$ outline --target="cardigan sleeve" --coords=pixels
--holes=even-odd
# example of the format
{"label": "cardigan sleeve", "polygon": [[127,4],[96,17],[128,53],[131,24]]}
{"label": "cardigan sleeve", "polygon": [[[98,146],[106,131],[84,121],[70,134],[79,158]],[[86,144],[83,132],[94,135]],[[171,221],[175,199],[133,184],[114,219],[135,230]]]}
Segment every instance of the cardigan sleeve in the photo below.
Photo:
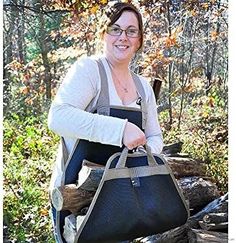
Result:
{"label": "cardigan sleeve", "polygon": [[57,92],[56,96],[51,105],[48,117],[48,127],[60,136],[75,139],[85,139],[91,141],[118,146],[122,146],[122,139],[124,130],[127,120],[123,119],[95,114],[86,111],[87,106],[97,98],[100,90],[100,78],[96,61],[89,58],[82,58],[74,63],[67,73],[62,83]]}
{"label": "cardigan sleeve", "polygon": [[147,119],[146,123],[145,134],[147,141],[147,143],[151,149],[153,153],[159,154],[162,152],[163,146],[163,138],[161,129],[159,124],[157,111],[157,107],[155,97],[153,90],[151,86],[145,79],[141,78],[142,82],[143,80],[143,85],[145,89],[145,92],[147,96],[146,103],[147,101]]}

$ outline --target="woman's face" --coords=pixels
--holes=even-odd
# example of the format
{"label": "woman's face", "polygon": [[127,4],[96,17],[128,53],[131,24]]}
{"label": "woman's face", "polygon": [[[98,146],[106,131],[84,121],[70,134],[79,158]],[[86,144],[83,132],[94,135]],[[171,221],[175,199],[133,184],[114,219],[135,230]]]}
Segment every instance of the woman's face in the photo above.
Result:
{"label": "woman's face", "polygon": [[[125,32],[126,31],[123,31],[120,36],[114,36],[107,33],[104,34],[104,49],[106,57],[111,61],[121,63],[129,63],[131,59],[140,46],[140,37],[128,37]],[[123,30],[127,30],[128,28],[132,30],[139,30],[139,26],[137,17],[136,17],[135,13],[134,13],[130,11],[125,11],[121,14],[120,18],[110,27],[120,28]]]}

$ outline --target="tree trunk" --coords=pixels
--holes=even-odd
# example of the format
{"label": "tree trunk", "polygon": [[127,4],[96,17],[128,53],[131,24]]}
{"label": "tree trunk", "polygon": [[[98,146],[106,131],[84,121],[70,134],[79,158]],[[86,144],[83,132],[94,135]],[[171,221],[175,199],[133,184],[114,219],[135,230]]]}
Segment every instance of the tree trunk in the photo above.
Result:
{"label": "tree trunk", "polygon": [[[206,72],[205,70],[206,77],[206,81],[205,90],[207,96],[210,88],[212,75],[210,68],[210,53],[209,49],[210,49],[209,47],[210,43],[209,38],[210,40],[210,20],[208,17],[206,25],[206,48],[205,55],[206,61],[205,59],[206,67]],[[208,7],[207,10],[208,11],[209,11]]]}
{"label": "tree trunk", "polygon": [[[4,63],[3,76],[3,110],[4,114],[7,113],[7,109],[8,109],[11,98],[11,89],[10,74],[6,68],[5,68],[7,64],[11,63],[13,60],[13,33],[15,29],[16,12],[16,8],[15,7],[11,7],[10,15],[9,19],[6,13],[4,11],[4,22],[8,22],[8,28],[6,27],[7,25],[3,25],[4,29],[3,48],[3,59]],[[14,0],[15,4],[16,0]]]}
{"label": "tree trunk", "polygon": [[[41,52],[43,63],[44,69],[45,67],[44,76],[44,80],[46,88],[46,99],[49,103],[51,99],[51,73],[50,62],[48,56],[47,56],[50,50],[49,49],[49,37],[46,28],[45,21],[45,17],[41,10],[39,14],[40,26],[40,35],[39,40]],[[39,6],[39,11],[42,7],[42,4],[40,1]]]}
{"label": "tree trunk", "polygon": [[[172,76],[173,66],[173,62],[171,61],[168,66],[168,83],[169,87],[168,94],[169,111],[169,126],[171,127],[173,122],[172,111],[172,103],[171,96],[173,91],[172,82]],[[167,13],[168,29],[168,34],[170,38],[172,34],[171,27],[170,11],[169,4],[171,3],[167,2],[166,3]],[[169,52],[171,52],[170,49]],[[170,54],[171,56],[171,53]]]}
{"label": "tree trunk", "polygon": [[154,81],[153,86],[153,90],[155,95],[156,101],[159,99],[160,89],[161,91],[162,80],[158,78],[155,78]]}
{"label": "tree trunk", "polygon": [[[24,35],[25,15],[24,8],[22,8],[22,11],[18,11],[18,26],[17,31],[18,35],[17,42],[18,48],[18,52],[19,60],[22,62],[20,63],[25,63],[25,59],[24,46]],[[25,6],[25,0],[23,0],[21,3],[21,5]]]}
{"label": "tree trunk", "polygon": [[[209,87],[207,87],[207,92],[209,92],[211,87],[211,83],[212,79],[214,66],[216,54],[217,49],[218,45],[217,40],[215,40],[214,43],[212,54],[211,62],[209,66],[209,74],[210,74],[208,78],[208,81]],[[219,36],[220,30],[220,21],[217,21],[216,34],[217,38]],[[221,1],[219,0],[218,5],[218,11],[219,11],[221,3]],[[219,20],[219,15],[218,18]]]}

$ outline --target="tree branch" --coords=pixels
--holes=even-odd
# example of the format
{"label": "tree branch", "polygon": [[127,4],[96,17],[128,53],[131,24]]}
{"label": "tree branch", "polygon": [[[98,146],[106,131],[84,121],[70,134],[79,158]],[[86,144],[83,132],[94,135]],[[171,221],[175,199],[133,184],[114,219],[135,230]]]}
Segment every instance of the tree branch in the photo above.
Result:
{"label": "tree branch", "polygon": [[22,11],[26,9],[31,11],[35,13],[43,13],[47,15],[48,15],[59,12],[62,13],[67,13],[71,11],[69,10],[63,9],[47,10],[48,11],[41,9],[43,8],[39,8],[31,7],[26,5],[22,5],[11,3],[9,4],[3,4],[3,8],[6,12],[8,9],[6,8],[15,8],[19,10],[20,11]]}

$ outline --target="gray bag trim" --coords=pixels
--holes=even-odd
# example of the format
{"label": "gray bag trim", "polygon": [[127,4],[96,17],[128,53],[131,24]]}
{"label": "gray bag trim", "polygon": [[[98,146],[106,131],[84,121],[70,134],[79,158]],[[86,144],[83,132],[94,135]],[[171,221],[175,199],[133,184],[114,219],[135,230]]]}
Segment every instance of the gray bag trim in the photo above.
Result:
{"label": "gray bag trim", "polygon": [[142,118],[142,129],[144,130],[146,126],[147,116],[147,110],[146,101],[145,97],[146,98],[144,89],[140,79],[137,74],[136,74],[133,72],[131,72],[131,74],[135,83],[136,89],[137,87],[138,92],[141,97],[141,102]]}
{"label": "gray bag trim", "polygon": [[60,243],[64,242],[63,241],[61,236],[60,227],[60,222],[59,224],[60,220],[60,217],[59,219],[60,213],[61,212],[56,211],[56,227],[55,232],[56,236]]}
{"label": "gray bag trim", "polygon": [[[75,150],[78,144],[79,140],[79,138],[76,142],[71,153],[69,155],[66,147],[65,142],[63,137],[61,137],[62,149],[62,157],[61,164],[62,162],[61,168],[64,168],[63,174],[61,182],[61,185],[64,185],[65,183],[65,178],[64,173]],[[63,242],[62,237],[60,230],[60,211],[56,211],[56,222],[55,233],[59,242],[61,243]]]}
{"label": "gray bag trim", "polygon": [[62,166],[64,166],[63,177],[62,175],[61,185],[64,185],[65,183],[65,173],[66,169],[69,164],[69,162],[71,159],[77,146],[79,142],[79,139],[77,139],[73,148],[67,159],[67,160],[64,161],[65,164]]}
{"label": "gray bag trim", "polygon": [[159,165],[155,166],[141,166],[143,167],[122,168],[116,169],[118,168],[109,169],[106,174],[106,176],[104,179],[104,181],[106,181],[114,179],[126,178],[143,177],[151,176],[156,175],[166,175],[170,174],[169,170],[167,169],[165,165]]}
{"label": "gray bag trim", "polygon": [[[157,166],[157,164],[153,155],[151,151],[151,149],[146,143],[145,148],[145,150],[143,146],[139,146],[143,148],[142,149],[141,152],[139,147],[135,154],[130,154],[129,157],[139,157],[139,154],[137,153],[140,153],[140,156],[143,156],[144,152],[147,157],[148,165],[151,166]],[[119,159],[116,165],[116,168],[124,168],[125,166],[128,155],[128,149],[126,146],[122,151]]]}
{"label": "gray bag trim", "polygon": [[63,168],[65,164],[68,159],[69,155],[66,147],[65,141],[63,137],[61,137],[62,152],[62,159],[63,157],[62,162],[62,167],[63,165],[62,169]]}
{"label": "gray bag trim", "polygon": [[100,93],[98,98],[96,107],[91,111],[93,113],[96,109],[97,111],[97,113],[100,114],[108,116],[110,115],[110,108],[109,106],[110,104],[108,88],[108,81],[104,66],[103,65],[102,61],[99,59],[97,60],[96,60],[99,70],[100,78],[101,82],[101,86]]}
{"label": "gray bag trim", "polygon": [[[112,155],[109,159],[105,167],[104,173],[97,190],[86,214],[84,217],[84,219],[79,226],[79,230],[78,228],[76,233],[74,243],[77,243],[80,236],[91,214],[97,199],[104,184],[104,182],[111,179],[109,174],[110,173],[114,174],[114,178],[112,175],[112,179],[121,178],[123,177],[119,177],[120,176],[124,176],[128,172],[123,172],[123,175],[121,175],[115,176],[117,175],[114,170],[114,168],[110,170],[110,165],[113,160],[118,156],[120,157],[122,152],[118,152]],[[170,174],[176,188],[185,207],[188,213],[188,218],[190,215],[187,204],[184,197],[183,192],[179,186],[178,185],[173,173],[167,163],[167,162],[163,156],[158,154],[152,154],[153,156],[158,157],[164,162],[164,165],[165,169],[162,167],[164,174]],[[137,154],[128,154],[127,157],[132,157],[137,156]],[[159,173],[158,169],[155,169],[156,173],[153,173],[153,175],[157,175],[162,173]],[[156,167],[158,168],[161,166],[157,164],[156,163]],[[128,176],[132,179],[133,175]],[[153,166],[151,166],[152,170],[154,170]],[[113,170],[113,172],[108,171]],[[115,170],[119,170],[121,169],[117,169]],[[127,178],[128,177],[124,177],[123,178]],[[146,152],[149,153],[149,151]],[[168,173],[165,172],[168,171]]]}

